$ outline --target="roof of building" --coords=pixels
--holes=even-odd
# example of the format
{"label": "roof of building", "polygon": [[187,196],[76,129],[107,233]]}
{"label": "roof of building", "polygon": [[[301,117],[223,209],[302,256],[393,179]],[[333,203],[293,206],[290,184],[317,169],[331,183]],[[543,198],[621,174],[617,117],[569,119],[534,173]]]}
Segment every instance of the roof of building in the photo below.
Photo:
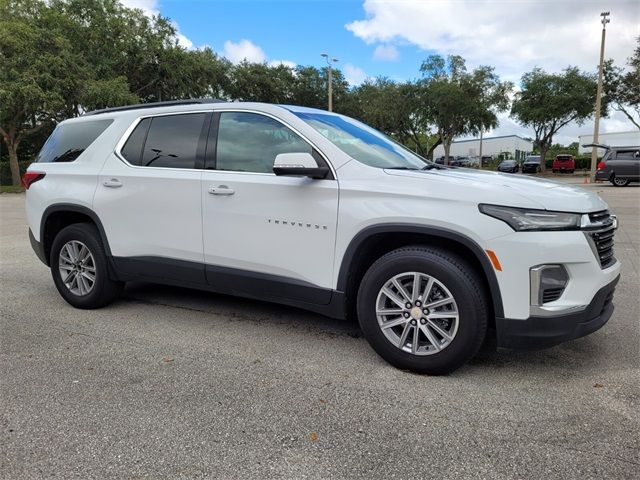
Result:
{"label": "roof of building", "polygon": [[[483,142],[491,140],[499,139],[504,138],[517,138],[521,140],[529,142],[533,142],[533,140],[521,137],[522,136],[516,135],[505,135],[501,136],[487,137],[483,138]],[[452,144],[457,143],[472,142],[476,142],[480,140],[479,138],[473,138],[475,139],[457,140],[452,142]]]}

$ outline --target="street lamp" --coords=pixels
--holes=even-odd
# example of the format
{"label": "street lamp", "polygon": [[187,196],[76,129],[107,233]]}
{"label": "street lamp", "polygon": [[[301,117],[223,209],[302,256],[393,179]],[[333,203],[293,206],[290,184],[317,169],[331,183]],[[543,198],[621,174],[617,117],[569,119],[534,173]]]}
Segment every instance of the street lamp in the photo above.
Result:
{"label": "street lamp", "polygon": [[328,111],[332,112],[332,63],[337,63],[339,59],[335,58],[331,58],[327,53],[322,53],[321,56],[325,58],[328,66]]}
{"label": "street lamp", "polygon": [[[601,108],[601,100],[603,84],[603,73],[604,53],[606,29],[606,24],[610,22],[609,16],[610,12],[601,12],[602,32],[599,71],[596,98],[594,125],[593,144],[598,144],[600,112]],[[595,182],[595,178],[598,148],[594,146],[592,149],[590,175],[590,182]]]}

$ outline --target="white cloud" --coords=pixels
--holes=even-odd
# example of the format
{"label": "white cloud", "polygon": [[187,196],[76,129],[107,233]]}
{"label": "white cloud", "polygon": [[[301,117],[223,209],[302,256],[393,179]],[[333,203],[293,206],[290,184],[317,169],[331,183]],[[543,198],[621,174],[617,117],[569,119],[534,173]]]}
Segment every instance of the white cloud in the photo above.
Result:
{"label": "white cloud", "polygon": [[142,10],[147,16],[151,16],[156,15],[160,13],[158,8],[159,0],[120,0],[123,5],[129,8],[137,8]]}
{"label": "white cloud", "polygon": [[266,56],[263,50],[258,46],[246,39],[243,39],[236,43],[227,40],[224,45],[223,55],[229,60],[234,63],[239,63],[246,59],[249,62],[260,63],[266,61]]}
{"label": "white cloud", "polygon": [[[159,5],[159,0],[121,0],[121,2],[125,7],[132,8],[136,8],[142,10],[145,15],[151,17],[160,14]],[[184,48],[190,50],[195,48],[193,42],[185,35],[181,32],[179,26],[176,22],[172,21],[171,23],[176,31],[176,39],[179,45]]]}
{"label": "white cloud", "polygon": [[288,60],[272,60],[268,62],[269,67],[284,66],[294,69],[297,65],[296,62]]}
{"label": "white cloud", "polygon": [[[192,41],[178,30],[176,34],[176,37],[178,41],[178,44],[184,48],[190,50],[194,48],[194,45]],[[176,27],[177,29],[177,24]]]}
{"label": "white cloud", "polygon": [[342,73],[344,74],[345,78],[350,85],[358,85],[364,82],[367,78],[366,72],[360,68],[350,63],[345,63],[342,69]]}
{"label": "white cloud", "polygon": [[368,44],[401,42],[413,44],[422,49],[447,54],[458,54],[466,58],[470,66],[481,64],[493,65],[503,77],[517,81],[522,73],[538,65],[550,71],[558,71],[569,65],[576,65],[585,70],[594,71],[599,60],[600,32],[600,11],[611,10],[611,22],[608,26],[606,56],[622,64],[632,53],[635,39],[640,33],[640,10],[636,0],[586,0],[533,2],[460,0],[454,1],[437,1],[405,0],[401,2],[366,0],[364,6],[366,19],[350,22],[345,27]]}
{"label": "white cloud", "polygon": [[376,60],[389,61],[396,61],[399,57],[399,52],[397,48],[393,45],[386,45],[378,45],[375,49],[372,57]]}
{"label": "white cloud", "polygon": [[[518,83],[522,74],[538,66],[550,71],[559,71],[570,65],[594,72],[598,65],[601,34],[600,11],[611,11],[611,22],[607,27],[605,56],[622,66],[633,51],[636,37],[640,36],[640,10],[636,0],[584,0],[531,2],[473,0],[435,1],[405,0],[401,2],[366,0],[364,4],[365,19],[353,21],[345,27],[368,44],[392,45],[398,42],[413,44],[426,52],[435,51],[443,55],[456,54],[463,56],[471,68],[481,64],[492,65],[503,78]],[[577,141],[577,134],[593,132],[593,120],[580,125],[573,123],[563,128],[553,141],[566,144]],[[533,132],[517,124],[505,113],[499,116],[500,126],[488,135],[517,134],[523,136],[532,136]],[[633,130],[633,125],[619,112],[612,113],[611,118],[601,120],[601,132]]]}

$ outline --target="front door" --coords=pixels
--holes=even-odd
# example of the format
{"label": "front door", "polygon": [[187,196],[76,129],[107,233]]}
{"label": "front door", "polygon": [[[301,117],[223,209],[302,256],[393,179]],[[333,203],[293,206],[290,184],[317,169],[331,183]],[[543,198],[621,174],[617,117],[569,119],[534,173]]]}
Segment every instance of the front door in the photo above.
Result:
{"label": "front door", "polygon": [[202,179],[203,239],[207,281],[223,290],[252,296],[294,300],[325,305],[330,301],[338,205],[338,183],[335,179],[315,180],[309,178],[276,176],[272,169],[276,155],[281,153],[308,152],[317,158],[321,158],[309,143],[287,126],[274,118],[262,114],[247,112],[223,112],[213,120],[207,151],[207,162]]}

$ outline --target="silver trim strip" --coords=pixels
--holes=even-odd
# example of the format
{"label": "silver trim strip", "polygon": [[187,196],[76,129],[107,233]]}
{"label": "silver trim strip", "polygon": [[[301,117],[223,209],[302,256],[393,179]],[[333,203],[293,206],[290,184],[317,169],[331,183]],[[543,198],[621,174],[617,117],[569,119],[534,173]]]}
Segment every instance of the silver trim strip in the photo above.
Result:
{"label": "silver trim strip", "polygon": [[[183,171],[187,170],[200,171],[205,171],[205,169],[188,169],[168,167],[154,167],[138,166],[130,164],[122,155],[121,150],[133,131],[143,119],[164,116],[200,113],[206,114],[211,113],[225,113],[229,112],[252,113],[266,116],[277,121],[297,134],[323,157],[333,174],[334,180],[337,180],[336,170],[328,158],[320,148],[297,129],[285,121],[269,113],[253,109],[234,108],[232,109],[213,109],[188,110],[176,112],[139,115],[125,131],[116,145],[114,153],[118,158],[128,166],[132,168],[143,169],[154,169]],[[276,176],[275,173],[251,172],[246,172],[227,170],[210,170],[213,172],[223,172],[237,174]]]}

